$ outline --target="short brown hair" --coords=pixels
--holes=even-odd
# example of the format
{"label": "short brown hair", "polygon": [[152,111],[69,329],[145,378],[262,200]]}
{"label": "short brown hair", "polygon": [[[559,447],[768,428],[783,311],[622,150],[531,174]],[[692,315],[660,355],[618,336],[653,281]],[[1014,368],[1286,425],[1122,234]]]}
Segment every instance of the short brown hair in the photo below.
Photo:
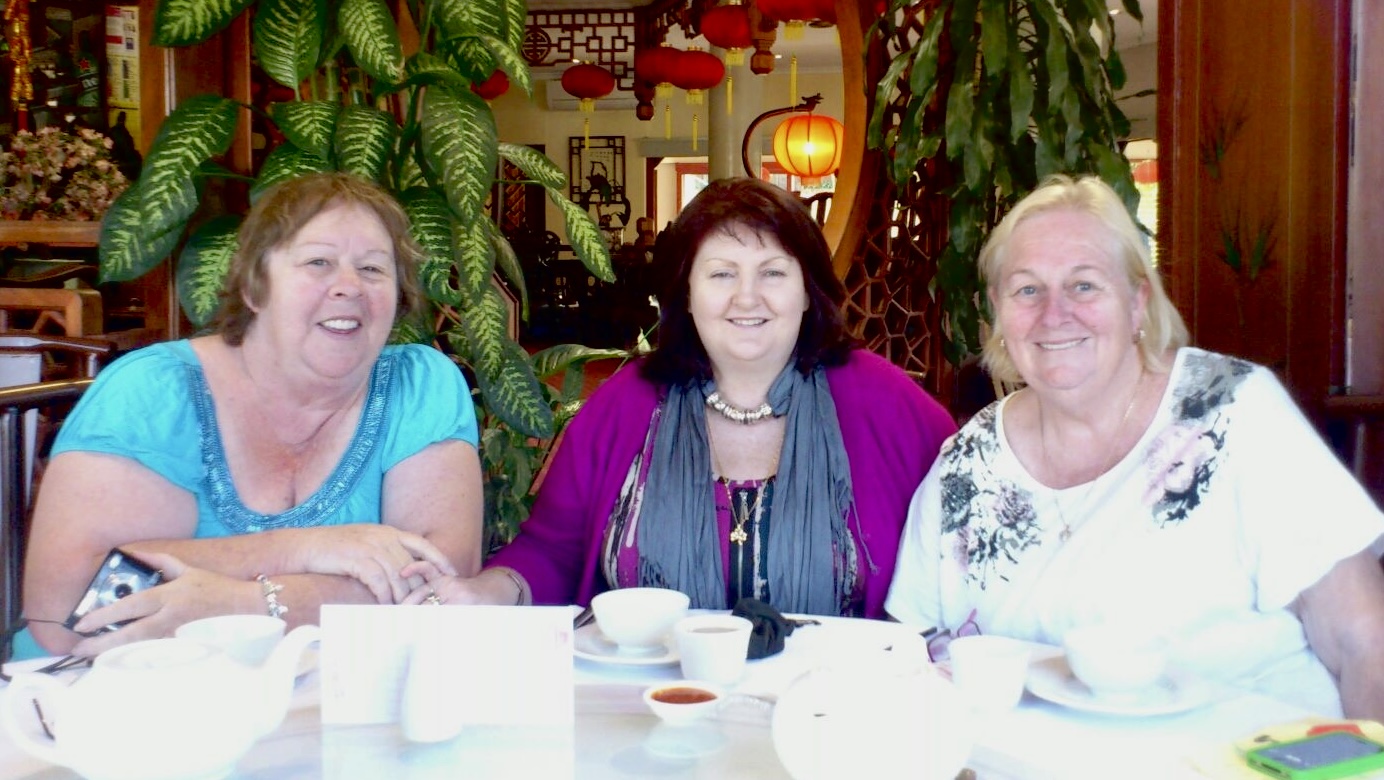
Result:
{"label": "short brown hair", "polygon": [[212,328],[232,346],[240,345],[256,315],[250,305],[261,306],[268,297],[269,283],[266,261],[269,252],[288,243],[306,223],[323,211],[339,205],[357,205],[369,209],[380,219],[392,239],[399,291],[399,303],[395,321],[420,315],[426,310],[426,300],[417,276],[422,253],[409,233],[409,219],[391,194],[378,185],[353,175],[342,173],[314,173],[288,180],[273,186],[257,199],[239,230],[236,250],[231,260],[221,295],[220,305],[212,321]]}

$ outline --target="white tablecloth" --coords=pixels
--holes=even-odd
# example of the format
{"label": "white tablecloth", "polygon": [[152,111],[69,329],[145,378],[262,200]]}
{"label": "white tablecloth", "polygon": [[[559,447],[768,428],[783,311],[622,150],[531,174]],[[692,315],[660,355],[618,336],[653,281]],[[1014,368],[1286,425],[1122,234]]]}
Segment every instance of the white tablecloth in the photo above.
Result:
{"label": "white tablecloth", "polygon": [[[302,678],[286,721],[242,759],[234,776],[262,780],[317,778],[412,780],[416,778],[572,778],[578,780],[669,777],[690,780],[783,780],[789,777],[774,753],[770,725],[771,699],[801,673],[817,666],[878,658],[878,652],[902,639],[917,639],[913,628],[873,621],[825,619],[823,625],[799,628],[779,656],[752,663],[739,689],[748,695],[731,701],[720,718],[687,729],[663,725],[647,711],[640,696],[649,683],[680,678],[678,667],[622,667],[576,659],[576,725],[572,728],[470,728],[452,742],[433,746],[405,742],[396,726],[322,727],[318,716],[316,674]],[[1076,712],[1027,695],[1015,711],[983,718],[969,764],[981,780],[1080,780],[1084,778],[1202,778],[1191,761],[1265,726],[1302,719],[1311,714],[1260,695],[1222,689],[1210,704],[1180,715],[1132,718]],[[8,738],[0,736],[0,778],[15,780],[62,780],[74,774],[23,754]],[[899,766],[899,777],[910,777],[908,765]],[[913,649],[917,643],[899,642],[899,647]]]}

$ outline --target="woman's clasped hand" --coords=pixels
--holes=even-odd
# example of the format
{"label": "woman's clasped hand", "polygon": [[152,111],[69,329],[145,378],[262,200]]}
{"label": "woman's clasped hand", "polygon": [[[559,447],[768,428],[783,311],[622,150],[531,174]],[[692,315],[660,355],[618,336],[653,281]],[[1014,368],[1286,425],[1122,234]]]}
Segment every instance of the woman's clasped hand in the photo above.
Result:
{"label": "woman's clasped hand", "polygon": [[[35,506],[25,577],[25,615],[41,648],[21,637],[19,656],[41,652],[93,654],[116,644],[168,634],[183,622],[213,614],[268,612],[295,624],[317,622],[319,606],[331,603],[401,603],[426,580],[410,568],[421,561],[440,576],[474,575],[480,566],[481,489],[477,423],[468,385],[454,362],[430,345],[386,345],[397,324],[421,316],[426,307],[416,273],[421,256],[402,208],[384,189],[348,174],[312,174],[281,183],[260,196],[240,228],[211,334],[136,350],[105,368],[61,428]],[[117,630],[86,638],[61,627],[108,552],[114,548],[163,571],[164,583],[95,608],[75,626],[82,632],[131,620]]]}

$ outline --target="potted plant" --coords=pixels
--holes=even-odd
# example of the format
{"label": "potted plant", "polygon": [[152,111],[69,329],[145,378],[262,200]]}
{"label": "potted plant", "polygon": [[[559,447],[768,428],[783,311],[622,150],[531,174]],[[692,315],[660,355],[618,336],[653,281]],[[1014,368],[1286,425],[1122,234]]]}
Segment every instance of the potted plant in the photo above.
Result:
{"label": "potted plant", "polygon": [[[272,149],[249,185],[250,201],[276,182],[310,172],[341,169],[380,182],[396,194],[410,216],[414,235],[426,253],[420,276],[437,315],[430,323],[411,323],[395,332],[398,340],[435,341],[453,353],[474,379],[487,484],[487,529],[492,541],[504,541],[527,513],[527,490],[553,439],[571,414],[573,380],[558,391],[539,382],[542,377],[571,371],[578,389],[583,362],[624,353],[567,346],[531,357],[507,334],[508,309],[493,279],[498,271],[527,312],[527,294],[521,267],[510,244],[484,212],[502,157],[521,170],[529,183],[542,186],[564,215],[569,243],[592,274],[608,282],[614,278],[605,237],[587,212],[564,196],[566,178],[554,162],[529,148],[499,141],[490,105],[470,89],[501,69],[516,86],[531,91],[531,77],[520,52],[526,17],[525,0],[410,0],[396,5],[379,0],[242,0],[225,4],[161,0],[155,13],[153,40],[159,46],[186,46],[208,39],[249,8],[253,15],[253,57],[265,73],[294,97],[268,106],[266,118],[286,139]],[[100,243],[101,273],[105,281],[129,280],[148,272],[182,244],[175,268],[179,299],[188,317],[200,326],[213,314],[241,217],[198,213],[202,190],[210,177],[242,179],[214,162],[226,150],[246,107],[224,96],[202,95],[183,101],[162,124],[137,181],[115,202],[103,224]],[[406,55],[400,25],[417,30],[418,50]]]}
{"label": "potted plant", "polygon": [[[916,191],[915,177],[947,199],[948,223],[931,226],[944,248],[937,262],[934,294],[940,298],[948,359],[955,364],[981,348],[980,321],[987,301],[975,264],[985,236],[1014,204],[1052,173],[1096,173],[1118,191],[1133,214],[1138,200],[1130,166],[1118,144],[1129,133],[1129,123],[1113,97],[1126,79],[1106,2],[1091,0],[891,0],[888,10],[870,31],[875,47],[890,52],[890,66],[876,88],[868,130],[868,145],[887,154],[887,173],[900,192]],[[1143,20],[1137,0],[1120,1],[1133,19]]]}

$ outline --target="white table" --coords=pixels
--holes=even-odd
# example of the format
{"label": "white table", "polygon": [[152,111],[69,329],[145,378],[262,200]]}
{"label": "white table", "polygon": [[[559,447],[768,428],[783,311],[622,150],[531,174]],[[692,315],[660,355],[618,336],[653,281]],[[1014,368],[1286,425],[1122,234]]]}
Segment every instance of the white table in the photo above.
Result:
{"label": "white table", "polygon": [[[576,664],[576,725],[572,728],[471,728],[455,741],[435,746],[405,742],[396,726],[322,727],[318,716],[316,674],[301,680],[289,716],[275,732],[260,741],[238,765],[236,777],[270,780],[307,778],[408,780],[438,778],[571,778],[577,780],[668,777],[683,780],[784,780],[789,777],[774,753],[770,729],[771,705],[748,697],[732,701],[723,718],[697,725],[693,731],[676,731],[650,715],[639,697],[648,684],[680,677],[677,667],[613,667],[577,659]],[[1181,715],[1141,718],[1102,716],[1072,711],[1027,695],[1016,711],[984,719],[969,765],[981,780],[1075,780],[1112,777],[1169,780],[1202,777],[1187,759],[1270,725],[1303,719],[1311,713],[1263,696],[1225,690],[1212,704]],[[769,695],[812,666],[869,658],[913,629],[872,621],[825,619],[823,625],[799,628],[779,656],[752,663],[741,689]],[[0,777],[9,780],[64,780],[75,776],[69,771],[29,757],[0,735]]]}

